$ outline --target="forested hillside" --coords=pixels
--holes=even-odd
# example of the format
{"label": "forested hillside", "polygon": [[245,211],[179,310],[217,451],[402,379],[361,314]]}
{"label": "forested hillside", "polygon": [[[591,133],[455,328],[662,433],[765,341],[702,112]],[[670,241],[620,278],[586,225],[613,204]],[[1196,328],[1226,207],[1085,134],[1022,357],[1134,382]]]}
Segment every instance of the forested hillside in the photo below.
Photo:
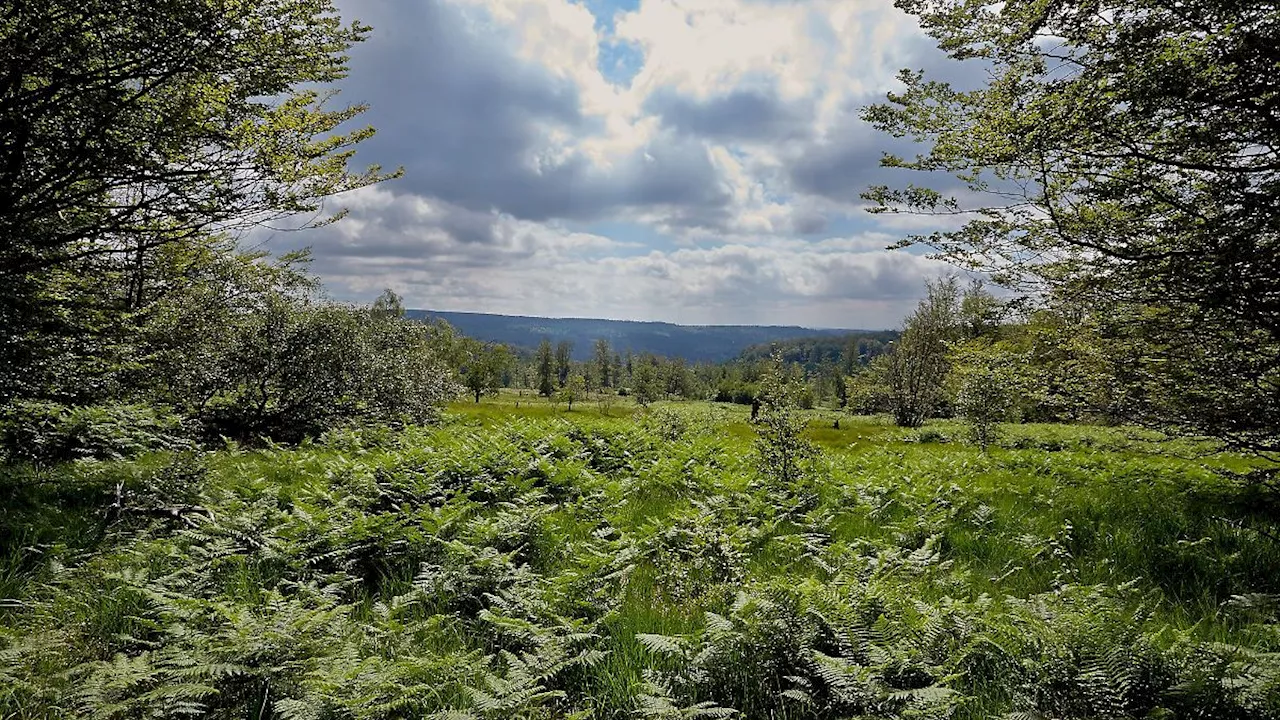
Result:
{"label": "forested hillside", "polygon": [[517,348],[534,349],[544,337],[555,343],[570,342],[573,348],[573,359],[583,361],[591,359],[592,343],[599,339],[607,340],[615,351],[677,357],[689,362],[722,362],[732,359],[749,346],[818,335],[833,336],[850,332],[843,330],[819,330],[797,327],[775,326],[696,326],[657,322],[642,322],[576,318],[544,318],[472,313],[407,310],[406,317],[444,320],[463,334],[488,342],[499,343]]}

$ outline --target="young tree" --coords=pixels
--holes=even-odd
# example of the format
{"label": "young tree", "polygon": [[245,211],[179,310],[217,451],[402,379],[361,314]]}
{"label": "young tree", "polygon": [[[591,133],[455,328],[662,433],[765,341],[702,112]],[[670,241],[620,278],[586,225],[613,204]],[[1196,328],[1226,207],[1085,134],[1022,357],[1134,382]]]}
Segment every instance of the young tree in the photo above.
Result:
{"label": "young tree", "polygon": [[560,389],[557,396],[560,401],[566,403],[568,411],[572,412],[572,406],[574,402],[580,400],[586,396],[586,382],[584,377],[579,374],[574,374],[569,379],[565,386]]}
{"label": "young tree", "polygon": [[956,412],[967,424],[971,440],[980,446],[984,452],[999,439],[1000,424],[1012,420],[1017,412],[1022,386],[1018,368],[1026,366],[1025,359],[1018,357],[1002,344],[982,339],[965,342],[952,351],[952,376],[950,380],[955,386]]}
{"label": "young tree", "polygon": [[754,421],[756,432],[755,448],[759,470],[779,488],[790,488],[801,478],[806,462],[817,454],[816,447],[802,436],[807,423],[804,416],[799,410],[800,397],[804,389],[783,363],[781,354],[775,351],[762,378],[759,395],[759,412]]}
{"label": "young tree", "polygon": [[944,397],[945,383],[949,367],[947,356],[949,343],[957,337],[958,327],[957,315],[958,283],[954,276],[928,283],[926,298],[920,302],[914,314],[907,318],[902,335],[889,354],[877,366],[880,382],[886,387],[888,404],[897,425],[904,427],[919,427],[939,406]]}
{"label": "young tree", "polygon": [[554,378],[555,374],[553,351],[550,341],[544,338],[540,343],[536,355],[538,386],[539,393],[545,397],[550,398],[554,392],[555,386]]}
{"label": "young tree", "polygon": [[573,342],[566,340],[558,343],[555,349],[555,365],[559,386],[564,387],[568,380],[572,367],[572,354]]}
{"label": "young tree", "polygon": [[660,391],[660,384],[661,380],[657,371],[656,358],[646,354],[633,361],[632,372],[632,393],[638,404],[646,406],[658,398]]}
{"label": "young tree", "polygon": [[460,372],[464,386],[473,394],[475,403],[479,403],[482,395],[495,392],[501,387],[503,378],[511,363],[511,357],[507,348],[503,345],[492,345],[468,338],[465,342],[466,358]]}

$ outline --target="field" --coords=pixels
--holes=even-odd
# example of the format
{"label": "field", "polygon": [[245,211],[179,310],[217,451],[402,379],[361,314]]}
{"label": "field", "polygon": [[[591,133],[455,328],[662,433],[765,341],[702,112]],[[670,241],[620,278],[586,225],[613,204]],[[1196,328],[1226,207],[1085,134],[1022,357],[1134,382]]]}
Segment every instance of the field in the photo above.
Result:
{"label": "field", "polygon": [[537,400],[509,396],[453,407],[440,427],[336,432],[303,446],[149,455],[135,460],[5,469],[0,488],[0,717],[449,718],[859,718],[1280,718],[1280,542],[1252,514],[1262,510],[1247,480],[1251,462],[1112,428],[1014,426],[986,453],[964,442],[960,426],[935,422],[918,431],[898,430],[882,419],[812,412],[807,434],[821,452],[785,483],[761,471],[745,408],[683,403],[642,411],[630,404],[576,403],[572,414]]}

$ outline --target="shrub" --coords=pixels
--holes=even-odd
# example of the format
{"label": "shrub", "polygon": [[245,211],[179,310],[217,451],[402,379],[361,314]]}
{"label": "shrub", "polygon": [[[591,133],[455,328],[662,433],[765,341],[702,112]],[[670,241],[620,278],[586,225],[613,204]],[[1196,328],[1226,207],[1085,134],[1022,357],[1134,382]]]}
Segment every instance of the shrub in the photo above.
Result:
{"label": "shrub", "polygon": [[788,488],[801,479],[807,462],[817,454],[815,446],[801,435],[807,424],[804,416],[796,410],[803,389],[796,379],[788,375],[782,365],[780,355],[775,354],[772,363],[762,379],[760,395],[760,412],[755,422],[757,436],[755,444],[757,466],[762,475],[781,488]]}
{"label": "shrub", "polygon": [[1016,369],[1017,359],[996,345],[974,342],[962,346],[955,352],[952,382],[956,389],[956,411],[967,424],[971,440],[985,450],[997,441],[1000,423],[1013,419],[1019,404],[1020,384]]}
{"label": "shrub", "polygon": [[72,406],[40,401],[16,401],[0,412],[0,453],[7,461],[22,461],[45,465],[81,459],[117,459],[131,457],[149,450],[178,448],[188,444],[189,427],[180,416],[167,409],[147,404],[125,404]]}

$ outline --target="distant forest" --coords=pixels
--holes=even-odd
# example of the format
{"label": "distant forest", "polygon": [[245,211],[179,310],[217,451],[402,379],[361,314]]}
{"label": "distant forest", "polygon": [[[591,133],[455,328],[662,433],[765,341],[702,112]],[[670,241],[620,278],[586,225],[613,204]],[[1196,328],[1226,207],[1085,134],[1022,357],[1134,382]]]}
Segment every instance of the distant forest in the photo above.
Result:
{"label": "distant forest", "polygon": [[682,358],[690,362],[722,362],[734,359],[742,352],[753,346],[766,346],[770,343],[808,338],[839,338],[850,333],[873,334],[877,331],[808,328],[793,326],[702,326],[667,323],[577,318],[550,318],[462,312],[449,312],[410,309],[405,312],[408,319],[442,319],[464,335],[486,342],[504,344],[515,350],[533,350],[544,337],[555,343],[569,341],[573,349],[572,360],[583,361],[592,358],[592,344],[599,339],[607,340],[614,350]]}

